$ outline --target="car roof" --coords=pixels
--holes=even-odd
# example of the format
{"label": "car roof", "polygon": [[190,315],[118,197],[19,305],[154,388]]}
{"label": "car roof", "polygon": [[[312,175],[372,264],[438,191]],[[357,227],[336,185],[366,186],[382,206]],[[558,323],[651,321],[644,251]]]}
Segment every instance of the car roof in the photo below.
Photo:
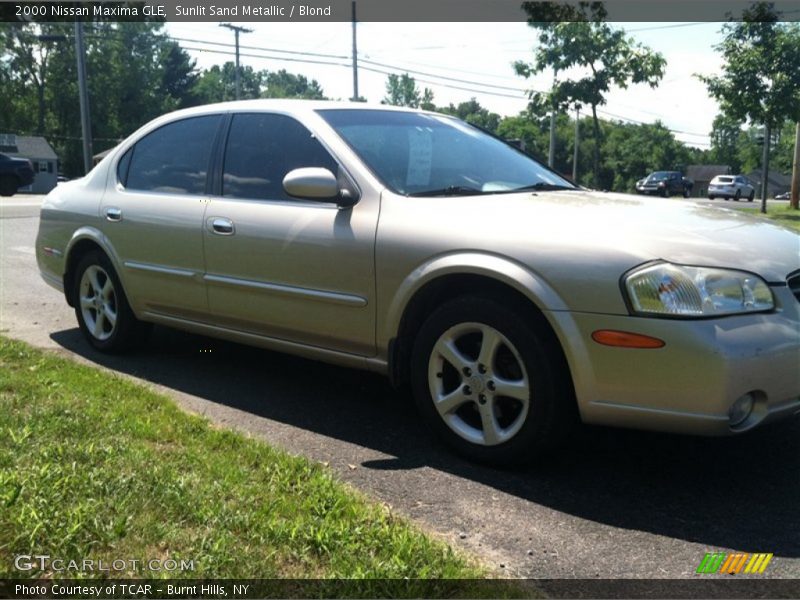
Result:
{"label": "car roof", "polygon": [[217,112],[244,112],[252,110],[259,111],[278,111],[298,114],[311,112],[324,109],[348,110],[361,110],[384,111],[421,113],[430,112],[411,108],[379,104],[358,102],[292,99],[253,99],[226,102],[204,105],[176,111],[163,116],[177,117],[207,114]]}

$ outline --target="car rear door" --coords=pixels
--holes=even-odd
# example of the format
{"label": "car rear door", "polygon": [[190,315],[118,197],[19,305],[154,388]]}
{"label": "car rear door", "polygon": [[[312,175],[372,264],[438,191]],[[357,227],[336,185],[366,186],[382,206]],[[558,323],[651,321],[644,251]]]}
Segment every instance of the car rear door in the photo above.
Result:
{"label": "car rear door", "polygon": [[218,326],[364,356],[375,354],[375,292],[374,249],[379,203],[378,197],[365,197],[352,208],[339,209],[335,204],[289,197],[281,186],[286,173],[300,167],[323,167],[340,174],[341,165],[306,126],[290,115],[270,112],[233,113],[219,162],[220,174],[205,216],[204,239],[209,308]]}
{"label": "car rear door", "polygon": [[213,114],[188,118],[168,123],[144,136],[119,159],[116,170],[117,184],[109,186],[101,204],[101,227],[111,244],[121,268],[121,275],[130,301],[136,311],[191,319],[200,318],[208,309],[204,280],[203,237],[202,232],[207,199],[208,172],[212,162],[212,152],[223,121],[222,114]]}

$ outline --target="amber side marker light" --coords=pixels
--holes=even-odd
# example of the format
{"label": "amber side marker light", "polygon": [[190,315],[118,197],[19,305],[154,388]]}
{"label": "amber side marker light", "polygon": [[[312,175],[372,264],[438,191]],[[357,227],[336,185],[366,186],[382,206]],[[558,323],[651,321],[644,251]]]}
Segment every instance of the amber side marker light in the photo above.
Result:
{"label": "amber side marker light", "polygon": [[660,348],[665,346],[665,342],[660,339],[635,333],[613,330],[599,330],[592,333],[591,338],[599,344],[616,347],[646,349],[653,349]]}

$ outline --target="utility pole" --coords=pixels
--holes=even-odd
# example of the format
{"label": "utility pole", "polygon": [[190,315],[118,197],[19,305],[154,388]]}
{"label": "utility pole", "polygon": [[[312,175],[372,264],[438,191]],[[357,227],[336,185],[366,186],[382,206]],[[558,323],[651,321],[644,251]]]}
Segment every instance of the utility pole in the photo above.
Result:
{"label": "utility pole", "polygon": [[91,170],[92,166],[92,143],[90,117],[90,110],[86,75],[85,52],[82,21],[76,19],[75,26],[75,46],[77,66],[82,134],[84,164],[85,174]]}
{"label": "utility pole", "polygon": [[771,137],[771,128],[768,122],[764,126],[764,146],[762,162],[762,178],[761,201],[761,213],[766,214],[768,187],[769,163],[769,157]]}
{"label": "utility pole", "polygon": [[357,102],[359,98],[358,83],[357,45],[357,29],[356,6],[356,0],[352,0],[352,58],[353,80],[353,101]]}
{"label": "utility pole", "polygon": [[791,193],[790,206],[796,210],[800,207],[800,122],[798,122],[796,128],[796,136],[794,153],[793,168]]}
{"label": "utility pole", "polygon": [[[553,97],[551,103],[550,128],[549,153],[548,154],[548,166],[552,169],[554,168],[555,156],[555,152],[556,108],[555,100]],[[557,75],[557,71],[554,71],[554,77],[553,86],[551,90],[551,96],[555,88]]]}
{"label": "utility pole", "polygon": [[228,23],[222,23],[218,26],[227,28],[235,32],[235,86],[236,100],[240,100],[241,94],[240,67],[240,62],[239,39],[240,33],[248,33],[253,32],[253,30],[238,26],[235,26]]}
{"label": "utility pole", "polygon": [[579,105],[576,106],[575,129],[574,146],[573,167],[572,178],[574,183],[577,184],[578,182],[578,169],[579,147],[579,129],[580,107]]}

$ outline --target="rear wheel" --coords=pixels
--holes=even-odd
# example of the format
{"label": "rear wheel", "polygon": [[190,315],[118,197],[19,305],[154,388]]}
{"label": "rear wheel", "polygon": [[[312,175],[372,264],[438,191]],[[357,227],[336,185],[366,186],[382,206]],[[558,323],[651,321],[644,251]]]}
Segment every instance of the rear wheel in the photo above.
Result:
{"label": "rear wheel", "polygon": [[131,310],[119,279],[108,257],[100,251],[93,251],[86,254],[80,261],[75,271],[73,294],[76,316],[82,333],[93,347],[104,352],[121,352],[129,349],[144,339],[149,329],[148,325],[139,321]]}
{"label": "rear wheel", "polygon": [[18,181],[15,176],[9,175],[4,176],[0,177],[0,196],[8,197],[13,196],[17,192],[18,188]]}
{"label": "rear wheel", "polygon": [[532,323],[532,319],[496,299],[478,296],[466,296],[446,302],[426,320],[417,336],[412,355],[411,375],[415,401],[427,424],[454,449],[470,459],[498,465],[521,463],[536,458],[536,452],[554,445],[575,420],[574,399],[571,382],[564,366],[555,357],[561,353]]}
{"label": "rear wheel", "polygon": [[754,200],[754,191],[751,191],[750,195],[748,197],[748,202],[753,202]]}
{"label": "rear wheel", "polygon": [[741,196],[741,191],[739,190],[737,190],[734,196],[734,200],[738,202],[740,200]]}

